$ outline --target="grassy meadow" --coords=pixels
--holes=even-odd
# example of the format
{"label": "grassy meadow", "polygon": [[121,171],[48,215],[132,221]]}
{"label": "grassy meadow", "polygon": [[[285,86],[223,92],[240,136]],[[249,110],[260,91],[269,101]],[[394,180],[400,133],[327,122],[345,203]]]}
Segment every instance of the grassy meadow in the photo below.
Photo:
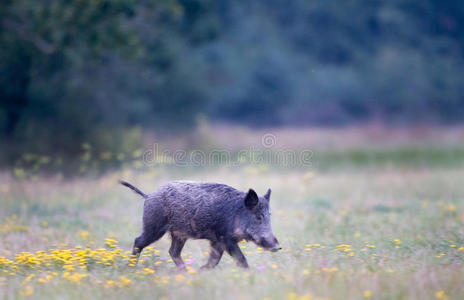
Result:
{"label": "grassy meadow", "polygon": [[[238,166],[180,167],[159,165],[146,168],[127,167],[95,176],[64,177],[49,173],[24,176],[26,170],[16,171],[5,170],[0,173],[0,298],[85,299],[97,298],[120,299],[132,298],[193,299],[464,299],[464,162],[463,129],[414,134],[343,131],[307,133],[276,131],[277,147],[296,149],[310,148],[314,151],[311,165],[286,167],[263,164],[247,164]],[[116,182],[121,177],[149,193],[164,182],[175,179],[222,182],[243,190],[253,187],[258,193],[264,194],[268,187],[272,188],[271,207],[273,229],[283,248],[279,253],[266,252],[250,243],[240,243],[251,269],[239,269],[226,253],[216,269],[205,271],[198,269],[207,259],[209,244],[205,241],[189,240],[182,253],[189,270],[179,273],[168,255],[170,241],[168,235],[144,250],[138,265],[134,266],[129,254],[134,238],[140,233],[143,200]],[[259,143],[261,132],[243,132],[241,141],[251,140]],[[239,148],[245,145],[228,145],[229,140],[225,138],[217,143],[228,148]]]}

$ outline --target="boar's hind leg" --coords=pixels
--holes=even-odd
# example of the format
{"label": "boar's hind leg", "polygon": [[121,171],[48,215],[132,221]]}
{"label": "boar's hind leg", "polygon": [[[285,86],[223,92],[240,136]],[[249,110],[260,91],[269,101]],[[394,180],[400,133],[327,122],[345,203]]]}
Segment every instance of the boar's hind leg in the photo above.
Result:
{"label": "boar's hind leg", "polygon": [[248,268],[248,264],[246,259],[244,255],[240,249],[236,241],[227,241],[226,244],[226,249],[229,254],[230,255],[235,259],[239,267]]}
{"label": "boar's hind leg", "polygon": [[176,265],[178,269],[185,269],[185,265],[184,262],[181,257],[181,252],[185,244],[186,240],[185,238],[181,238],[175,235],[172,235],[172,241],[171,246],[169,250],[169,253],[172,259]]}
{"label": "boar's hind leg", "polygon": [[224,245],[222,243],[218,242],[211,242],[211,247],[208,260],[206,264],[202,267],[203,269],[210,268],[214,268],[219,262],[220,261],[223,254],[224,249]]}

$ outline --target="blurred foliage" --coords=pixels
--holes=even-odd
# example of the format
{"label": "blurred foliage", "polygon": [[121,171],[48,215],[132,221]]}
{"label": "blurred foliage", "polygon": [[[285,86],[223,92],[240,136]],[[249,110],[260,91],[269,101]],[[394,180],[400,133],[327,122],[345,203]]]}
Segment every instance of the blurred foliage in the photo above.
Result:
{"label": "blurred foliage", "polygon": [[[198,24],[208,10],[210,1],[192,1],[180,2],[168,0],[159,1],[107,0],[82,0],[78,1],[50,0],[31,1],[21,0],[8,0],[0,3],[0,44],[0,136],[6,143],[7,160],[19,157],[18,149],[26,149],[30,152],[65,154],[72,157],[80,153],[80,144],[89,142],[101,151],[109,149],[116,151],[128,150],[112,141],[130,139],[125,128],[132,128],[139,124],[150,126],[166,125],[170,128],[181,128],[192,124],[195,117],[192,113],[199,109],[198,104],[203,101],[195,86],[173,63],[177,54],[175,49],[180,42],[199,44],[215,36],[215,27]],[[211,18],[207,17],[204,22],[211,22]]]}
{"label": "blurred foliage", "polygon": [[81,156],[81,144],[90,143],[96,152],[130,153],[141,146],[133,134],[141,127],[165,133],[193,128],[200,114],[212,120],[238,122],[254,126],[297,125],[340,125],[356,122],[377,121],[396,124],[419,122],[450,123],[462,121],[464,113],[464,25],[460,21],[464,16],[464,4],[458,1],[418,0],[296,1],[270,0],[243,1],[183,0],[138,1],[130,0],[36,0],[4,0],[0,4],[0,137],[3,142],[2,161],[13,162],[25,152],[55,154],[71,157]]}
{"label": "blurred foliage", "polygon": [[[368,0],[346,1],[255,1],[245,9],[237,10],[236,15],[242,16],[224,37],[208,49],[217,56],[215,68],[202,63],[228,79],[221,90],[216,89],[215,97],[222,100],[214,111],[221,117],[245,121],[253,120],[256,125],[283,124],[309,124],[326,125],[375,120],[391,123],[433,122],[437,123],[462,121],[464,111],[463,82],[464,27],[459,21],[464,15],[464,4],[458,1],[414,0],[374,1]],[[223,109],[223,103],[230,109]]]}

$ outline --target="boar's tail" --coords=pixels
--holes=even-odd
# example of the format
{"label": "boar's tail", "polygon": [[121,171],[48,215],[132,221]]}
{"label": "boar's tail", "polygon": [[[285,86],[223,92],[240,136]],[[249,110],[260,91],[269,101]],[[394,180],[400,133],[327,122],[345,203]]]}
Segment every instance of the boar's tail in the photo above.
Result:
{"label": "boar's tail", "polygon": [[121,180],[119,180],[119,183],[129,188],[135,192],[136,193],[140,195],[145,198],[149,197],[148,196],[148,195],[144,193],[136,187],[129,183],[125,181]]}

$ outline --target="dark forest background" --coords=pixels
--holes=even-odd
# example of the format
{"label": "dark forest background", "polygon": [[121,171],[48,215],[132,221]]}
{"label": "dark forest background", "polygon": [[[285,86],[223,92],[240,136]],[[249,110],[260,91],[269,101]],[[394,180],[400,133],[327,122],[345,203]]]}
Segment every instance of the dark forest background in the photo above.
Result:
{"label": "dark forest background", "polygon": [[354,1],[260,0],[251,1],[235,0],[141,0],[2,0],[0,4],[0,120],[1,159],[5,163],[11,162],[24,153],[56,153],[72,157],[82,152],[82,145],[116,152],[128,150],[141,141],[141,129],[166,134],[192,130],[200,119],[255,127],[296,126],[338,126],[378,122],[391,126],[406,126],[412,124],[452,124],[462,122],[464,113],[464,1],[436,0],[358,0]]}

